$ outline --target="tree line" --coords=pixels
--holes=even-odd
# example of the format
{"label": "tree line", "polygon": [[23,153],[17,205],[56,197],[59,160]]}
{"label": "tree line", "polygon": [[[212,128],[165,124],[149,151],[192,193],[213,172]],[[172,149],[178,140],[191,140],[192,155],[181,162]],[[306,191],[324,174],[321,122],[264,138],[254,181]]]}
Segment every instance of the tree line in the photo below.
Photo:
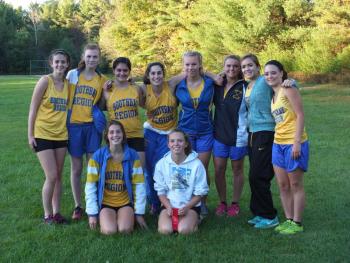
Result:
{"label": "tree line", "polygon": [[71,54],[74,66],[78,63],[82,47],[89,41],[98,42],[102,49],[103,57],[101,68],[107,70],[112,59],[118,56],[127,56],[132,60],[135,74],[141,74],[148,62],[155,61],[164,62],[171,73],[178,71],[181,65],[181,54],[187,50],[198,50],[203,54],[205,67],[211,70],[220,70],[224,56],[231,53],[241,55],[248,52],[257,54],[263,63],[271,58],[281,60],[289,71],[299,71],[307,73],[336,73],[344,69],[350,69],[350,3],[345,0],[208,0],[118,0],[50,0],[42,4],[31,4],[28,10],[16,9],[0,0],[0,74],[19,73],[28,73],[29,59],[46,59],[50,51],[55,48],[64,48]]}

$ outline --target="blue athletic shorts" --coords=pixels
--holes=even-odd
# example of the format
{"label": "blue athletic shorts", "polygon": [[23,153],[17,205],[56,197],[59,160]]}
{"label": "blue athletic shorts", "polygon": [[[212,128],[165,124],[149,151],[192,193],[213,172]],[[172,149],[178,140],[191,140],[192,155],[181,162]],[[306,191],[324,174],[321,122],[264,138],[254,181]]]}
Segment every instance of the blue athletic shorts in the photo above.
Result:
{"label": "blue athletic shorts", "polygon": [[286,145],[273,143],[272,154],[272,164],[279,167],[284,169],[289,173],[296,170],[298,168],[299,168],[306,172],[308,168],[309,150],[309,146],[308,141],[306,141],[301,144],[301,154],[299,158],[297,159],[292,159],[291,150],[292,152],[292,144],[288,144]]}
{"label": "blue athletic shorts", "polygon": [[76,157],[82,157],[86,153],[93,153],[100,148],[101,141],[103,136],[98,132],[93,123],[85,123],[83,124],[70,124],[68,127],[68,138],[69,136],[68,145],[68,150],[71,156]]}
{"label": "blue athletic shorts", "polygon": [[213,151],[213,155],[214,157],[227,158],[229,157],[232,160],[240,160],[245,157],[248,153],[248,147],[246,146],[242,147],[230,146],[224,144],[215,139],[214,138]]}
{"label": "blue athletic shorts", "polygon": [[189,135],[189,139],[191,143],[192,149],[198,153],[209,152],[211,151],[213,146],[214,138],[212,133],[205,135]]}

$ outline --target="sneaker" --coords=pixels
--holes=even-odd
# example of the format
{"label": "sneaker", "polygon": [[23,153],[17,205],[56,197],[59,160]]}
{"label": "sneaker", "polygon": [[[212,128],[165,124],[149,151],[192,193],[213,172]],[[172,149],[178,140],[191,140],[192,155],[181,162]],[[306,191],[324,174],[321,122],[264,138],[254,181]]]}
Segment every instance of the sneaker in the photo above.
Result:
{"label": "sneaker", "polygon": [[278,232],[282,231],[287,228],[288,228],[290,224],[290,223],[293,221],[289,219],[287,220],[273,229],[277,232]]}
{"label": "sneaker", "polygon": [[208,208],[204,202],[201,202],[200,213],[200,214],[202,217],[206,217],[208,214],[209,213]]}
{"label": "sneaker", "polygon": [[53,224],[53,216],[51,215],[48,216],[43,218],[43,223],[49,225]]}
{"label": "sneaker", "polygon": [[248,224],[253,225],[257,224],[258,223],[259,223],[262,218],[263,217],[257,216],[255,216],[255,217],[249,220],[248,219]]}
{"label": "sneaker", "polygon": [[73,220],[80,220],[83,216],[84,212],[82,208],[78,206],[74,209],[72,217]]}
{"label": "sneaker", "polygon": [[303,227],[302,225],[298,225],[298,224],[292,221],[291,221],[288,227],[283,230],[282,230],[278,233],[283,234],[289,235],[290,234],[295,234],[299,232],[303,232]]}
{"label": "sneaker", "polygon": [[231,206],[228,207],[227,212],[227,216],[232,217],[234,217],[238,215],[240,211],[240,208],[238,203],[232,203]]}
{"label": "sneaker", "polygon": [[222,202],[217,206],[217,207],[215,212],[217,216],[222,216],[226,213],[227,209],[227,207],[226,203]]}
{"label": "sneaker", "polygon": [[272,219],[262,218],[261,219],[258,223],[256,223],[254,227],[258,229],[266,229],[274,227],[278,225],[279,223],[278,218],[276,217]]}
{"label": "sneaker", "polygon": [[52,217],[53,223],[58,224],[68,224],[68,221],[59,213],[57,213]]}

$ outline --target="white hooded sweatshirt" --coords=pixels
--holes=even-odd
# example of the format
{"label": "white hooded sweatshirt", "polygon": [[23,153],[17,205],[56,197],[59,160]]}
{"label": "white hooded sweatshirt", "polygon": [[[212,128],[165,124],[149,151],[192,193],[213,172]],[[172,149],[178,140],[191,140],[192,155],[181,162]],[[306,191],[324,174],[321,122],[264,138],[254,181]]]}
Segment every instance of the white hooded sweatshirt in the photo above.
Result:
{"label": "white hooded sweatshirt", "polygon": [[[171,157],[171,152],[168,152],[156,165],[154,175],[154,182],[155,180],[154,189],[157,191],[158,195],[164,195],[169,199],[170,203],[173,208],[182,208],[190,201],[193,195],[200,196],[208,195],[207,194],[209,190],[206,178],[206,171],[201,161],[197,157],[198,155],[195,151],[188,155],[186,159],[179,165],[174,162]],[[195,206],[200,206],[200,202]]]}

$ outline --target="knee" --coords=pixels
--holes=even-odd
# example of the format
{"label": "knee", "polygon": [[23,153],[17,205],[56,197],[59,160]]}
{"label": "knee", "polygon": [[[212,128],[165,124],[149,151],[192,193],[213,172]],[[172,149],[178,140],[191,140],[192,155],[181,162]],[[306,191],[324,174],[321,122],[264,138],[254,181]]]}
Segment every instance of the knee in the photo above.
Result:
{"label": "knee", "polygon": [[197,226],[192,227],[188,226],[179,226],[178,231],[179,234],[184,234],[184,235],[193,233],[194,232],[197,230]]}
{"label": "knee", "polygon": [[131,226],[121,226],[118,228],[118,232],[122,234],[129,234],[133,231],[133,227]]}
{"label": "knee", "polygon": [[170,227],[159,225],[158,227],[158,231],[159,233],[164,235],[168,235],[173,233],[173,229]]}
{"label": "knee", "polygon": [[243,168],[237,168],[233,169],[233,174],[235,178],[243,178]]}
{"label": "knee", "polygon": [[102,233],[100,234],[107,235],[112,235],[117,233],[117,229],[109,229],[101,228],[100,232]]}
{"label": "knee", "polygon": [[58,176],[57,172],[51,172],[51,173],[46,175],[46,177],[45,181],[50,184],[54,184],[61,178],[58,178]]}
{"label": "knee", "polygon": [[291,182],[291,186],[290,186],[292,191],[294,192],[298,191],[303,190],[303,184],[299,182]]}
{"label": "knee", "polygon": [[279,188],[281,192],[289,192],[291,187],[290,187],[289,183],[285,182],[279,184]]}

